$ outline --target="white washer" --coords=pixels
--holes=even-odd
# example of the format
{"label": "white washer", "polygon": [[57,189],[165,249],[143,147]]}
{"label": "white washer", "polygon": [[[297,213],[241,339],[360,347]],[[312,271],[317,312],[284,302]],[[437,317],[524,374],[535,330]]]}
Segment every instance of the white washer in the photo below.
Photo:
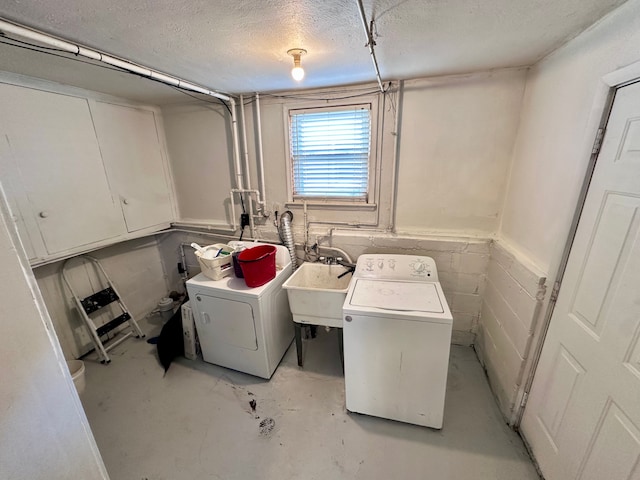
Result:
{"label": "white washer", "polygon": [[452,316],[440,285],[434,260],[430,257],[387,254],[365,254],[360,256],[343,307],[343,318],[346,408],[351,411],[434,428],[442,428],[446,386],[452,327]]}
{"label": "white washer", "polygon": [[[286,247],[277,244],[276,261],[276,277],[265,285],[254,288],[247,287],[244,279],[233,276],[214,281],[200,274],[187,281],[187,288],[195,321],[203,358],[207,362],[222,366],[267,379],[271,377],[294,337],[294,328],[286,291],[282,288],[282,284],[292,273],[289,252]],[[243,245],[249,248],[264,244],[253,242],[230,242],[231,245]]]}

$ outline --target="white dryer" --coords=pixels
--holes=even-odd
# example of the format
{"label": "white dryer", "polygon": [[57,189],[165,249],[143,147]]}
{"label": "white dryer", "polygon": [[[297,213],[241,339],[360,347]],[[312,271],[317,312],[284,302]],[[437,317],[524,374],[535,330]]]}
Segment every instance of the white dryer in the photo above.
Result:
{"label": "white dryer", "polygon": [[343,318],[346,409],[351,411],[434,428],[442,428],[446,386],[452,327],[452,316],[440,285],[434,260],[429,257],[388,254],[360,255],[343,307]]}
{"label": "white dryer", "polygon": [[[244,279],[233,276],[217,280],[212,280],[200,274],[187,281],[187,288],[204,361],[268,379],[273,374],[294,337],[294,328],[286,291],[282,288],[282,284],[292,274],[290,255],[286,247],[278,245],[276,255],[276,277],[266,284],[255,288],[246,287]],[[235,245],[241,244],[249,248],[263,244],[254,242],[231,242]]]}

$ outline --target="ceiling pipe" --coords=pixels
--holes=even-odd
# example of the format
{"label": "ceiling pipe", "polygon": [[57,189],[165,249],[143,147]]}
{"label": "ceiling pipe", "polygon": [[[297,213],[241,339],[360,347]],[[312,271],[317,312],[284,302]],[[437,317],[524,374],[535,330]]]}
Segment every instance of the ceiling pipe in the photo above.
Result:
{"label": "ceiling pipe", "polygon": [[7,35],[13,35],[55,48],[60,50],[107,64],[130,72],[141,76],[150,78],[172,86],[217,98],[226,101],[233,102],[233,98],[229,96],[192,83],[154,70],[131,62],[107,55],[97,51],[30,29],[0,19],[0,33]]}
{"label": "ceiling pipe", "polygon": [[384,90],[377,61],[375,54],[374,47],[376,44],[373,38],[372,28],[373,24],[373,19],[371,22],[371,28],[368,26],[362,0],[357,0],[360,15],[363,27],[367,38],[367,42],[366,46],[368,47],[375,70],[377,80],[381,93],[384,93]]}

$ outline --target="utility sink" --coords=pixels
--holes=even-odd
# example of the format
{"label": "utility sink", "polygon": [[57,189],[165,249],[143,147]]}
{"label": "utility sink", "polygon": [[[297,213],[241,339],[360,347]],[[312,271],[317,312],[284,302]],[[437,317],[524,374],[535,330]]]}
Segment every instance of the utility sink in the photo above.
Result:
{"label": "utility sink", "polygon": [[352,275],[348,273],[340,278],[338,277],[349,270],[341,265],[330,265],[318,263],[303,263],[285,282],[283,286],[287,291],[291,311],[295,322],[300,323],[342,328],[342,309]]}

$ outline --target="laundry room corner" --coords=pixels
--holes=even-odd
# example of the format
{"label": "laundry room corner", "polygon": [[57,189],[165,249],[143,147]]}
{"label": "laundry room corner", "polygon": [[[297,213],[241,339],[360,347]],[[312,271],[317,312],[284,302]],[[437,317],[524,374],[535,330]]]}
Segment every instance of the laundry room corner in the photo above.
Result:
{"label": "laundry room corner", "polygon": [[[152,236],[119,244],[91,252],[91,255],[100,261],[106,271],[122,293],[125,304],[129,307],[134,318],[142,320],[157,308],[157,303],[173,289],[169,283],[162,260],[159,240]],[[61,275],[64,260],[44,265],[33,270],[66,358],[79,358],[92,350],[94,346],[81,317],[73,301],[72,295],[64,284]],[[69,273],[78,285],[95,285],[100,284],[94,272],[84,267],[76,267]],[[109,312],[101,317],[103,322],[113,313]],[[83,290],[79,292],[85,296],[92,292]]]}

